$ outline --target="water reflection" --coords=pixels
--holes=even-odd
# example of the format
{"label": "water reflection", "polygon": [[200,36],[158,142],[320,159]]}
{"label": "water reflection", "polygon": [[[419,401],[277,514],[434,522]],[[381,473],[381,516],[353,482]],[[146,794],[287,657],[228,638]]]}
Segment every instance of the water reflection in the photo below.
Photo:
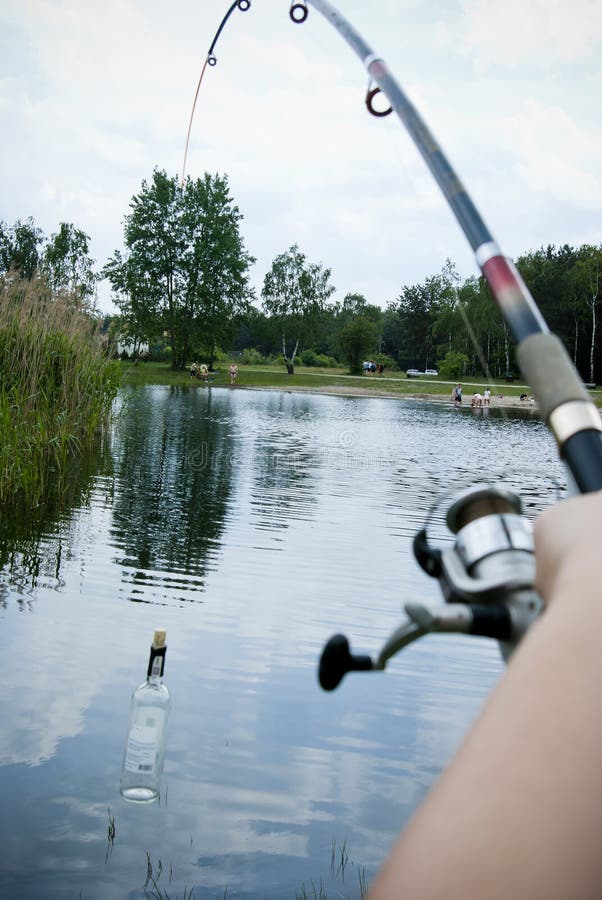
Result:
{"label": "water reflection", "polygon": [[228,415],[227,400],[215,411],[212,392],[179,388],[147,387],[127,394],[115,449],[115,470],[120,487],[114,503],[112,537],[123,554],[118,561],[129,599],[139,602],[184,602],[196,599],[203,588],[207,572],[216,566],[232,485],[233,461],[236,457],[236,435]]}
{"label": "water reflection", "polygon": [[[399,829],[448,760],[502,669],[496,645],[483,640],[434,635],[405,650],[384,673],[349,678],[334,695],[317,688],[316,664],[323,643],[335,630],[349,633],[355,651],[375,654],[398,621],[403,602],[439,599],[437,585],[416,567],[410,542],[436,497],[481,480],[502,481],[519,489],[532,516],[554,500],[562,474],[552,442],[541,423],[530,418],[475,417],[469,412],[411,402],[161,386],[124,392],[113,436],[110,465],[94,476],[72,512],[44,522],[29,537],[26,567],[4,536],[0,646],[7,665],[1,702],[0,785],[2,796],[0,894],[25,898],[76,896],[102,900],[144,897],[149,858],[162,891],[176,897],[194,885],[195,898],[238,897],[285,900],[321,884],[327,896],[359,897],[359,867],[370,878]],[[119,801],[118,784],[131,690],[143,679],[150,639],[156,626],[166,627],[169,647],[164,677],[173,698],[161,803],[142,811]],[[330,864],[333,842],[346,845],[351,859],[345,883]],[[443,541],[443,511],[434,510],[430,525]],[[116,837],[107,856],[108,809],[115,818]]]}
{"label": "water reflection", "polygon": [[267,406],[267,425],[248,446],[247,455],[254,471],[251,501],[255,521],[259,529],[276,530],[287,527],[293,522],[307,520],[316,501],[315,491],[321,465],[319,450],[311,437],[317,421],[307,397],[300,395],[281,394],[271,396]]}
{"label": "water reflection", "polygon": [[[97,488],[100,478],[109,483],[112,464],[109,434],[103,434],[85,454],[71,461],[68,472],[49,474],[45,496],[35,508],[25,504],[18,498],[3,504],[0,519],[0,570],[3,582],[12,585],[18,603],[27,605],[36,588],[43,584],[58,588],[63,585],[62,572],[64,558],[75,538],[73,512],[90,505],[92,492]],[[4,603],[6,591],[0,583],[0,604]]]}

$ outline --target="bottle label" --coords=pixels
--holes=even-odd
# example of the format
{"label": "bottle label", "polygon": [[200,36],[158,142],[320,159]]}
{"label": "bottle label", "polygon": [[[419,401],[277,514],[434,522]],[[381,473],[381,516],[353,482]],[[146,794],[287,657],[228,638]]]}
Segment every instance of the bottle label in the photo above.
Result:
{"label": "bottle label", "polygon": [[156,656],[151,659],[150,676],[161,676],[163,668],[163,658],[159,656]]}
{"label": "bottle label", "polygon": [[164,666],[166,651],[166,647],[155,648],[151,645],[149,661],[147,672],[147,677],[156,676],[163,677]]}
{"label": "bottle label", "polygon": [[161,736],[165,721],[165,713],[161,710],[152,710],[147,713],[142,720],[134,723],[128,736],[124,766],[127,771],[138,773],[154,773],[157,765],[157,752],[161,742]]}

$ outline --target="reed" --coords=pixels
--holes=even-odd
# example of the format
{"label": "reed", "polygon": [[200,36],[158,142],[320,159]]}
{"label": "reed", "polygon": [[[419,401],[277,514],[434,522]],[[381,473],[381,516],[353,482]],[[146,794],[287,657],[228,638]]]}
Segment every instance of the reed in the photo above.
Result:
{"label": "reed", "polygon": [[11,277],[0,284],[0,503],[20,496],[35,505],[43,497],[48,482],[64,471],[71,459],[91,446],[108,417],[120,378],[118,365],[107,359],[103,352],[96,320],[81,310],[71,296],[53,294],[42,280],[23,281]]}

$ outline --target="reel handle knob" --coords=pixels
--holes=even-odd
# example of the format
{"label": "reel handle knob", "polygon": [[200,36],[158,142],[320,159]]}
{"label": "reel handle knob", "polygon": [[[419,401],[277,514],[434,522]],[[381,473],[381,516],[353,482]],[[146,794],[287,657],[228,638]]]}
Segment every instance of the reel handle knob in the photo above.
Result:
{"label": "reel handle knob", "polygon": [[319,665],[319,683],[324,690],[331,691],[337,687],[347,672],[354,671],[368,671],[373,669],[373,663],[369,656],[351,654],[348,640],[343,634],[335,634],[327,643],[322,652]]}

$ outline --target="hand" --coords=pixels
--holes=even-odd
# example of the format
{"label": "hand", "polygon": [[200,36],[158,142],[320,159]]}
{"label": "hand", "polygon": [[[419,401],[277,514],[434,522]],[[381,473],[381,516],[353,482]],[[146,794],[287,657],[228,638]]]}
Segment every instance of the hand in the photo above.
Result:
{"label": "hand", "polygon": [[563,501],[545,512],[536,523],[534,531],[536,566],[535,587],[548,605],[561,591],[570,597],[577,588],[590,592],[600,591],[600,564],[601,556],[600,535],[602,531],[602,491]]}

